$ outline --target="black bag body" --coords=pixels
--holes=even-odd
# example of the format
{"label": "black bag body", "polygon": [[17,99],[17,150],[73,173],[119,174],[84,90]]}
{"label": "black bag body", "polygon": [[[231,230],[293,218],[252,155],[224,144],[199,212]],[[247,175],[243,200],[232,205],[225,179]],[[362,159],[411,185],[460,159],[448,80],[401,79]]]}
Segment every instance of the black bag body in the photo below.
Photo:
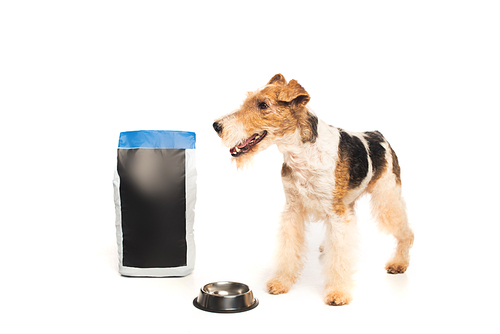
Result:
{"label": "black bag body", "polygon": [[195,133],[191,132],[152,130],[154,131],[132,131],[120,133],[117,160],[117,168],[113,182],[114,186],[117,238],[119,258],[119,273],[125,276],[166,277],[171,276],[185,276],[193,272],[195,259],[195,248],[193,231],[196,194]]}

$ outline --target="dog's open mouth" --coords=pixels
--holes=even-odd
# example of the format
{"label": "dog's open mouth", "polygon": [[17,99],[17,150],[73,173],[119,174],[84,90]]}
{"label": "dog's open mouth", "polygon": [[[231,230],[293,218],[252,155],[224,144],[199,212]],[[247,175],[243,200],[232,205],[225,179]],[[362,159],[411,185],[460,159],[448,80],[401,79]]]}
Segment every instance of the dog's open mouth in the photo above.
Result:
{"label": "dog's open mouth", "polygon": [[230,150],[231,155],[234,157],[240,156],[240,155],[248,152],[252,147],[256,145],[267,135],[267,131],[262,132],[264,133],[258,134],[259,133],[254,134],[243,143],[232,148]]}

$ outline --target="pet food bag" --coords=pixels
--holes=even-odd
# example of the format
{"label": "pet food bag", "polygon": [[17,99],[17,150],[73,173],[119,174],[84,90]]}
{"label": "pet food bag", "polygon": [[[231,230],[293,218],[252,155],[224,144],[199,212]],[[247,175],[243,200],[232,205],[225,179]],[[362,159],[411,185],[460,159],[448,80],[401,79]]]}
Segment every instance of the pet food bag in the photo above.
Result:
{"label": "pet food bag", "polygon": [[190,274],[194,270],[195,248],[193,232],[194,216],[196,198],[195,133],[176,131],[131,131],[120,133],[117,158],[117,168],[113,182],[116,214],[116,227],[119,257],[119,271],[121,275],[154,277],[183,276]]}

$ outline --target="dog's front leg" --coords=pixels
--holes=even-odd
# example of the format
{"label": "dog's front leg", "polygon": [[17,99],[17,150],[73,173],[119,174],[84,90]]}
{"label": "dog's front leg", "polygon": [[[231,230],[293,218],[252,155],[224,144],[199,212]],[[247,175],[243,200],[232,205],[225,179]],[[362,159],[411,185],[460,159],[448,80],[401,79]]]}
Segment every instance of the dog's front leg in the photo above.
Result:
{"label": "dog's front leg", "polygon": [[304,249],[305,216],[301,207],[296,204],[298,203],[290,204],[287,203],[281,217],[277,256],[277,270],[272,279],[268,281],[267,285],[268,291],[272,294],[280,294],[287,293],[299,276],[302,266],[302,257]]}
{"label": "dog's front leg", "polygon": [[330,305],[342,305],[349,304],[352,299],[352,291],[354,287],[354,281],[355,265],[357,254],[357,242],[358,236],[355,216],[353,210],[341,216],[333,215],[325,221],[327,233],[324,243],[324,263],[326,275],[326,286],[325,284],[326,295],[325,302]]}

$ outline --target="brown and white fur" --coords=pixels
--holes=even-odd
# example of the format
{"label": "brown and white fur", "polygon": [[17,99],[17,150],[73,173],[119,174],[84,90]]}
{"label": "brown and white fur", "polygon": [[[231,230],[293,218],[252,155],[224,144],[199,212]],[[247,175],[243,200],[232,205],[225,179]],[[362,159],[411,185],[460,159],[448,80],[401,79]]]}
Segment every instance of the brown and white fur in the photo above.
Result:
{"label": "brown and white fur", "polygon": [[321,248],[324,254],[326,279],[325,302],[330,305],[344,305],[351,302],[355,267],[357,232],[354,203],[364,193],[370,193],[373,212],[381,230],[394,236],[397,242],[395,253],[386,266],[387,272],[393,274],[404,273],[409,265],[409,250],[413,243],[414,236],[409,226],[401,191],[400,169],[396,155],[379,131],[359,133],[348,132],[326,124],[317,118],[306,106],[310,98],[304,88],[294,80],[287,82],[281,74],[277,74],[263,87],[249,94],[238,110],[215,121],[213,126],[225,145],[230,148],[230,153],[239,168],[243,166],[257,153],[275,143],[284,157],[281,173],[286,199],[286,204],[281,217],[277,270],[266,286],[271,294],[287,293],[297,279],[303,266],[305,223],[309,221],[323,221],[326,226],[325,242]]}

